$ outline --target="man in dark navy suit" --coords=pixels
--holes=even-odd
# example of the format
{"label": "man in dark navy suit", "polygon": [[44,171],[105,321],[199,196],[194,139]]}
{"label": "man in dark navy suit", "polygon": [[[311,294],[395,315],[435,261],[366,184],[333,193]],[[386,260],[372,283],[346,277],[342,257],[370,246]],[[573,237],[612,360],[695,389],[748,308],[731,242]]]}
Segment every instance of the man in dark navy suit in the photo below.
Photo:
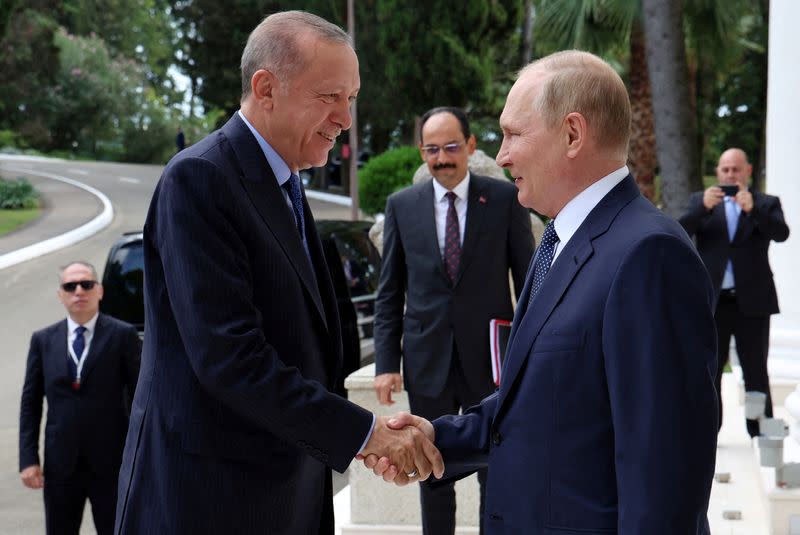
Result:
{"label": "man in dark navy suit", "polygon": [[[118,475],[128,423],[128,407],[137,383],[141,346],[135,327],[98,312],[103,293],[94,267],[84,262],[74,262],[62,268],[58,296],[68,313],[67,318],[34,333],[31,340],[20,408],[19,465],[22,482],[29,488],[43,488],[45,508],[46,530],[48,534],[78,535],[86,500],[90,500],[94,523],[99,535],[109,535],[113,532]],[[47,400],[48,411],[45,429],[45,463],[42,471],[39,455],[39,436],[44,396]]]}
{"label": "man in dark navy suit", "polygon": [[[541,59],[524,68],[510,92],[500,120],[504,138],[496,160],[515,177],[521,204],[552,218],[546,228],[517,307],[499,390],[463,415],[438,418],[432,424],[408,413],[397,417],[397,426],[412,422],[434,439],[448,465],[446,477],[457,477],[489,464],[484,528],[487,534],[678,535],[708,535],[707,509],[715,463],[717,402],[714,386],[716,341],[712,308],[714,296],[708,274],[682,227],[643,198],[625,165],[630,131],[630,104],[624,83],[609,65],[587,52],[565,51]],[[381,474],[389,461],[368,456],[366,462]]]}
{"label": "man in dark navy suit", "polygon": [[270,15],[251,33],[242,56],[242,106],[221,129],[176,155],[165,169],[153,197],[144,228],[145,300],[146,333],[141,375],[120,474],[117,534],[332,534],[334,530],[330,468],[343,472],[358,453],[378,452],[394,460],[401,483],[443,472],[439,452],[417,429],[391,430],[385,421],[331,392],[342,369],[342,344],[336,300],[317,231],[297,173],[302,169],[323,164],[338,135],[351,126],[350,106],[360,87],[357,58],[346,32],[316,16],[298,11]]}
{"label": "man in dark navy suit", "polygon": [[[789,228],[785,222],[779,198],[748,189],[752,167],[742,149],[730,148],[721,154],[716,171],[718,184],[693,194],[689,199],[687,209],[679,220],[689,235],[695,237],[698,251],[708,270],[717,296],[715,316],[718,338],[718,355],[716,385],[719,396],[719,426],[722,422],[721,377],[729,356],[730,337],[735,336],[737,354],[742,370],[746,391],[758,391],[766,394],[765,414],[769,417],[773,415],[767,364],[771,315],[779,312],[777,294],[769,264],[768,249],[772,241],[783,242],[789,237]],[[760,432],[758,420],[746,420],[747,431],[752,438]],[[726,193],[722,188],[730,188]]]}

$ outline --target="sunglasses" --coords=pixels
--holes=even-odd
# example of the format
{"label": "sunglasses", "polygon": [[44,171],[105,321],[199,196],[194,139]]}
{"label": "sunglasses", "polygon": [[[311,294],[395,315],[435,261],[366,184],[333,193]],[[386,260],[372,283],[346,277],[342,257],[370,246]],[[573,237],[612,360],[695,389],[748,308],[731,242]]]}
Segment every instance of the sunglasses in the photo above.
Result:
{"label": "sunglasses", "polygon": [[94,280],[83,280],[81,281],[67,282],[61,284],[61,288],[66,292],[71,293],[75,291],[78,285],[80,285],[82,289],[87,291],[93,289],[98,282]]}
{"label": "sunglasses", "polygon": [[443,146],[433,145],[426,145],[421,148],[426,157],[435,157],[439,154],[440,150],[444,150],[445,153],[450,154],[456,154],[460,152],[461,148],[464,144],[463,142],[459,143],[450,143]]}

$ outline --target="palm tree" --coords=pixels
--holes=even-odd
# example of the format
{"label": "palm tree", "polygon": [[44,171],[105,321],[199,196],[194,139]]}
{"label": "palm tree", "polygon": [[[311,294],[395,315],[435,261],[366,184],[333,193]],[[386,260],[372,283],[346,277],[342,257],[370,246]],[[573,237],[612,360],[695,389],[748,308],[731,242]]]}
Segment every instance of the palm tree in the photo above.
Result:
{"label": "palm tree", "polygon": [[[632,109],[632,128],[628,163],[643,194],[652,201],[655,196],[655,176],[659,161],[662,162],[662,183],[669,190],[672,183],[685,184],[678,189],[687,191],[700,188],[699,157],[691,157],[690,170],[678,176],[664,172],[670,161],[686,161],[687,153],[676,147],[658,157],[656,139],[656,123],[653,112],[653,99],[640,0],[537,0],[536,5],[536,33],[538,38],[556,49],[577,48],[591,51],[604,57],[626,74]],[[679,107],[685,107],[690,118],[694,116],[696,81],[698,71],[716,74],[720,69],[720,57],[734,58],[737,50],[735,23],[746,9],[746,0],[687,0],[687,10],[681,14],[688,30],[687,46],[689,69],[689,97],[679,102]],[[683,122],[689,130],[680,134],[694,144],[697,139],[692,131],[693,120]],[[684,199],[673,199],[668,197],[670,205],[678,210]],[[676,88],[674,81],[659,85],[660,89]],[[662,6],[676,8],[674,1],[660,0]],[[716,58],[699,62],[698,57]],[[697,145],[688,152],[697,152]]]}

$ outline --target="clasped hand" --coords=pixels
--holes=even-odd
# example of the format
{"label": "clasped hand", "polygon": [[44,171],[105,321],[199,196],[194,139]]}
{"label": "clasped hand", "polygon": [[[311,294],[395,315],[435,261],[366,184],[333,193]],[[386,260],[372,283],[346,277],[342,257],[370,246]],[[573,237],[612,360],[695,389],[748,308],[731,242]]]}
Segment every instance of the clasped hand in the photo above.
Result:
{"label": "clasped hand", "polygon": [[424,481],[432,474],[437,478],[443,477],[444,463],[440,452],[434,445],[434,428],[428,420],[403,412],[392,417],[378,416],[370,439],[362,452],[356,458],[363,461],[364,465],[386,481],[402,486],[415,481]]}

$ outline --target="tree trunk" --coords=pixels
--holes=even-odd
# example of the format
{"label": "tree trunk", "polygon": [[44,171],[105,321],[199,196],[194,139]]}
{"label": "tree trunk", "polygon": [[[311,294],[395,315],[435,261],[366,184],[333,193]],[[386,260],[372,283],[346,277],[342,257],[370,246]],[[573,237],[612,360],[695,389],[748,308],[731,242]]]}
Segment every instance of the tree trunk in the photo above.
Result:
{"label": "tree trunk", "polygon": [[524,9],[520,57],[520,63],[521,67],[526,66],[532,60],[533,40],[533,33],[534,13],[533,0],[525,0],[524,5]]}
{"label": "tree trunk", "polygon": [[762,23],[764,28],[763,33],[766,38],[764,40],[764,59],[760,75],[764,81],[761,90],[760,98],[762,103],[765,116],[761,124],[760,147],[757,164],[754,167],[752,182],[753,188],[757,191],[766,191],[766,118],[768,79],[768,59],[769,57],[768,40],[769,16],[770,4],[769,0],[760,0],[760,6],[762,19]]}
{"label": "tree trunk", "polygon": [[655,175],[657,164],[656,144],[652,103],[652,96],[647,67],[644,36],[640,23],[636,22],[633,26],[630,39],[630,54],[629,77],[632,116],[628,166],[636,180],[642,195],[652,202],[655,202]]}
{"label": "tree trunk", "polygon": [[647,62],[653,96],[657,154],[660,167],[662,208],[669,215],[677,217],[684,208],[690,193],[690,178],[698,174],[696,137],[690,102],[690,96],[687,77],[687,63],[682,22],[682,2],[678,0],[642,0],[642,11],[646,41]]}

